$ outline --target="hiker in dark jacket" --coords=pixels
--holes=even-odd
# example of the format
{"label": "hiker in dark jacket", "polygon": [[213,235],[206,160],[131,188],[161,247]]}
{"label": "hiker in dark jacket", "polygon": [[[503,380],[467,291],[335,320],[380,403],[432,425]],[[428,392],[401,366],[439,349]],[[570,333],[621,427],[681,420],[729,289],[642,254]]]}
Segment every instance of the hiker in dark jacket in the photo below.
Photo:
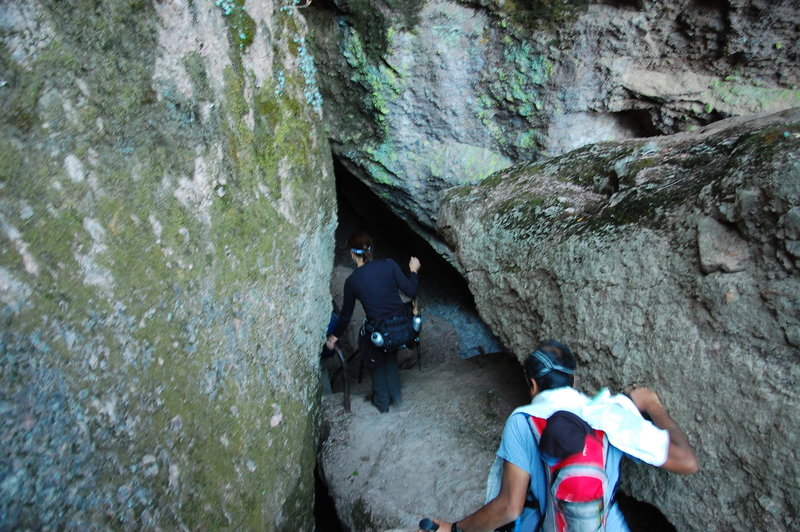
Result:
{"label": "hiker in dark jacket", "polygon": [[[417,273],[422,265],[416,257],[411,257],[408,264],[409,272],[405,276],[393,259],[373,259],[373,241],[365,232],[357,231],[350,236],[348,243],[352,260],[356,265],[356,269],[347,279],[344,286],[344,295],[342,309],[335,330],[327,338],[326,347],[332,350],[346,328],[352,316],[356,298],[360,301],[364,309],[367,320],[371,323],[376,323],[402,312],[405,306],[399,295],[400,290],[411,299],[416,296],[418,285]],[[369,335],[359,334],[359,348],[362,359],[370,369],[372,382],[372,402],[380,412],[388,412],[390,402],[399,407],[402,399],[396,351],[387,353],[376,347],[370,340]]]}
{"label": "hiker in dark jacket", "polygon": [[[525,362],[526,377],[531,387],[532,402],[515,410],[507,421],[487,487],[487,503],[477,511],[455,523],[434,520],[442,532],[459,531],[493,531],[500,528],[517,532],[539,530],[546,513],[550,488],[547,484],[544,464],[554,465],[546,449],[562,447],[576,433],[574,421],[588,423],[591,429],[604,431],[609,445],[605,468],[608,481],[607,489],[612,493],[619,479],[619,465],[623,456],[628,456],[679,474],[692,474],[700,468],[685,434],[667,413],[656,393],[647,388],[635,387],[628,391],[628,395],[611,395],[605,388],[592,399],[572,388],[576,359],[567,346],[558,342],[548,341],[537,347]],[[543,432],[538,446],[530,425],[533,417],[553,420],[552,416],[561,418],[557,445],[546,441]],[[604,530],[617,532],[629,529],[617,505],[610,499]],[[545,520],[542,530],[552,529]],[[582,442],[583,431],[577,430]],[[643,418],[646,414],[653,423]]]}

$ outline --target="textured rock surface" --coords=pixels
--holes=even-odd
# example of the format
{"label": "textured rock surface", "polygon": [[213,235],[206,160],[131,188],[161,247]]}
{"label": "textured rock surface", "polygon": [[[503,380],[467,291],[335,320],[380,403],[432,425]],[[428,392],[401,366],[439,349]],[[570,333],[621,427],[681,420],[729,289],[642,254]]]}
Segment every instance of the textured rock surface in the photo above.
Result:
{"label": "textured rock surface", "polygon": [[315,2],[304,12],[312,29],[310,41],[317,59],[334,155],[435,247],[443,251],[435,231],[439,190],[455,185],[478,182],[496,170],[548,154],[560,154],[592,142],[675,133],[727,117],[786,109],[800,105],[800,58],[794,44],[800,36],[800,10],[795,0],[650,1],[646,0],[593,1],[405,0],[337,0]]}
{"label": "textured rock surface", "polygon": [[626,490],[659,506],[680,531],[696,529],[699,522],[714,530],[791,530],[798,525],[797,491],[800,478],[796,453],[800,436],[791,422],[800,412],[796,383],[800,377],[800,256],[797,249],[797,214],[800,196],[800,110],[722,122],[695,132],[653,139],[597,144],[548,161],[511,168],[474,187],[458,187],[445,192],[439,225],[469,282],[482,317],[512,351],[522,356],[538,338],[553,337],[564,340],[578,352],[581,386],[590,393],[607,384],[620,387],[634,382],[654,387],[696,448],[703,470],[684,479],[645,467],[629,467]]}
{"label": "textured rock surface", "polygon": [[321,134],[320,102],[305,38],[305,21],[283,2],[212,1],[44,1],[0,3],[0,298],[2,305],[0,361],[0,529],[310,529],[319,398],[317,353],[329,310],[325,302],[331,265],[335,207],[329,147]]}

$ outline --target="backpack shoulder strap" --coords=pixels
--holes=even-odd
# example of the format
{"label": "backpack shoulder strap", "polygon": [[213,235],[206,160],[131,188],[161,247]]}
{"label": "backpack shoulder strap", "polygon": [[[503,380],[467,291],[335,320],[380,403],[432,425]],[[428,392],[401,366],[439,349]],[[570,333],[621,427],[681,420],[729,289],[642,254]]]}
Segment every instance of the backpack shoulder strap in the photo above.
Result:
{"label": "backpack shoulder strap", "polygon": [[[539,515],[539,520],[534,532],[539,532],[545,529],[545,522],[548,517],[548,514],[552,515],[552,512],[548,512],[547,504],[548,506],[549,494],[543,502],[537,498],[532,487],[533,477],[531,477],[528,489],[526,505],[538,511]],[[547,424],[547,420],[533,415],[526,412],[519,412],[526,416],[527,423],[531,431],[534,444],[538,448],[542,433]],[[541,467],[546,483],[548,495],[551,481],[551,472],[550,468],[540,455],[538,462]]]}
{"label": "backpack shoulder strap", "polygon": [[609,458],[611,449],[611,445],[605,431],[602,434],[604,462],[604,471],[606,478],[606,488],[604,492],[603,525],[606,525],[610,507],[614,500],[618,483],[614,486],[608,486],[609,474],[608,476]]}

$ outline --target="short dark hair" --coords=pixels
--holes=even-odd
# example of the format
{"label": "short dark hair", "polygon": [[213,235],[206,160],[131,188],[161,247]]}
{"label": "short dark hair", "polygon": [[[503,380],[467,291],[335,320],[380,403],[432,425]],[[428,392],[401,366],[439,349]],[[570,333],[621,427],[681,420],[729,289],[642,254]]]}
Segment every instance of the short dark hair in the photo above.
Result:
{"label": "short dark hair", "polygon": [[[527,380],[533,379],[541,390],[570,386],[574,385],[574,374],[558,370],[558,367],[573,371],[577,368],[574,353],[564,344],[550,339],[540,344],[525,360],[524,367]],[[548,368],[538,357],[543,355],[554,368]]]}

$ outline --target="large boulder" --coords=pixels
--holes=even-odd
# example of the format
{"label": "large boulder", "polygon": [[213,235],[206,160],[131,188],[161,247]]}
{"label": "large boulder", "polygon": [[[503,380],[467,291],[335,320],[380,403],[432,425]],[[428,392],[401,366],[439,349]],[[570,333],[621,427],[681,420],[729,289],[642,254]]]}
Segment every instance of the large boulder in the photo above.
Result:
{"label": "large boulder", "polygon": [[319,397],[317,356],[329,310],[322,295],[327,293],[336,212],[330,152],[321,127],[321,113],[304,21],[295,10],[275,2],[193,1],[64,2],[43,0],[0,3],[0,295],[2,318],[0,350],[0,529],[311,529]]}
{"label": "large boulder", "polygon": [[786,530],[796,528],[799,507],[796,496],[800,475],[795,455],[800,436],[791,423],[800,413],[798,395],[792,391],[800,375],[800,214],[800,109],[771,115],[724,121],[696,132],[658,138],[596,144],[553,159],[520,166],[496,174],[478,186],[450,188],[443,196],[438,225],[467,280],[482,318],[512,351],[523,357],[539,338],[558,338],[574,348],[579,359],[579,385],[588,391],[637,383],[655,388],[680,426],[686,430],[702,464],[702,472],[686,478],[643,466],[626,471],[624,488],[635,496],[655,503],[681,531],[702,527],[720,530]]}
{"label": "large boulder", "polygon": [[594,142],[673,133],[705,125],[722,118],[791,108],[799,103],[800,62],[793,43],[798,40],[798,9],[795,0],[727,0],[714,2],[625,0],[615,1],[383,0],[337,0],[313,3],[304,12],[312,29],[310,40],[317,62],[330,137],[335,156],[403,219],[447,257],[435,230],[440,189],[477,182],[499,169],[547,155],[557,155]]}

